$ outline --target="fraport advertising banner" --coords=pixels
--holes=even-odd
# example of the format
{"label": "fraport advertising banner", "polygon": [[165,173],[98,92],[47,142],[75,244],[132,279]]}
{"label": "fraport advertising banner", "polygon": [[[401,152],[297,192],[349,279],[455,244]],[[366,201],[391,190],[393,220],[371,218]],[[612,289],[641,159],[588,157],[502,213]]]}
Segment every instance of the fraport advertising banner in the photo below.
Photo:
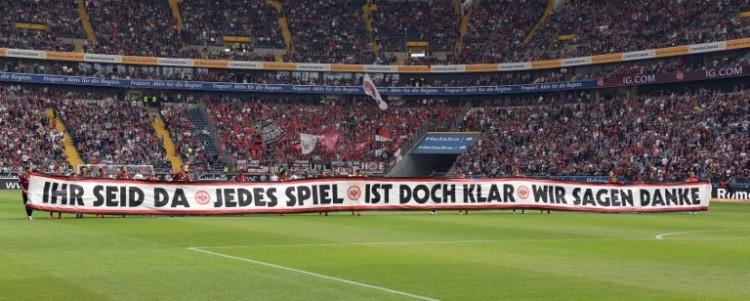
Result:
{"label": "fraport advertising banner", "polygon": [[[89,77],[29,74],[0,72],[0,82],[74,85],[125,88],[209,91],[272,93],[336,94],[364,94],[363,88],[359,86],[338,86],[294,85],[258,84],[179,81],[158,80],[112,79]],[[597,80],[585,80],[583,81],[533,84],[523,85],[493,86],[459,87],[378,87],[380,94],[385,95],[406,95],[422,96],[439,95],[481,95],[540,92],[597,88]]]}
{"label": "fraport advertising banner", "polygon": [[652,185],[592,184],[558,181],[515,178],[511,179],[428,179],[406,178],[401,179],[343,178],[331,178],[277,182],[236,183],[232,182],[153,182],[131,180],[127,181],[67,178],[34,173],[30,178],[29,199],[27,206],[36,210],[101,214],[142,214],[205,215],[271,213],[289,213],[360,210],[402,210],[463,209],[468,210],[491,209],[543,209],[568,211],[629,212],[698,211],[708,209],[711,187],[710,182],[683,183]]}
{"label": "fraport advertising banner", "polygon": [[479,133],[428,133],[418,144],[411,153],[414,154],[460,154],[464,153],[470,144],[478,137]]}

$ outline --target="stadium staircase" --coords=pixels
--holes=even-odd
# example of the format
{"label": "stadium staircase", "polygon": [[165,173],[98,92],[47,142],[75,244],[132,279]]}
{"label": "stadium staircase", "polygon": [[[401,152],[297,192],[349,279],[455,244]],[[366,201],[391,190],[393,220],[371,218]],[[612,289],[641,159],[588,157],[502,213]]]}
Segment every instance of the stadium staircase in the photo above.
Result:
{"label": "stadium staircase", "polygon": [[84,0],[76,0],[78,6],[78,10],[80,18],[83,24],[84,29],[87,35],[87,40],[93,43],[97,43],[96,35],[90,21],[88,17],[86,8],[84,4]]}
{"label": "stadium staircase", "polygon": [[412,135],[412,137],[404,142],[401,148],[401,159],[397,161],[395,160],[389,162],[388,167],[384,173],[389,177],[412,177],[428,175],[440,162],[445,160],[445,158],[429,157],[419,157],[411,154],[421,140],[430,132],[459,132],[464,131],[463,127],[465,119],[475,110],[467,103],[462,114],[459,115],[452,121],[441,123],[435,123],[428,120]]}
{"label": "stadium staircase", "polygon": [[180,155],[177,150],[168,130],[166,129],[166,125],[162,117],[159,113],[150,113],[151,120],[155,120],[152,124],[158,137],[162,138],[163,142],[163,146],[166,152],[167,157],[172,166],[172,170],[179,170],[183,163],[183,161]]}
{"label": "stadium staircase", "polygon": [[70,135],[66,130],[62,120],[55,112],[54,108],[47,108],[46,112],[48,117],[51,122],[54,122],[57,132],[63,134],[64,140],[64,152],[66,155],[68,162],[71,167],[75,167],[83,163],[77,150]]}
{"label": "stadium staircase", "polygon": [[282,32],[287,52],[291,49],[292,43],[292,37],[289,28],[287,20],[282,11],[283,7],[280,1],[274,0],[266,0],[267,3],[275,8],[279,14],[278,22]]}
{"label": "stadium staircase", "polygon": [[377,54],[380,53],[380,45],[376,44],[374,29],[372,19],[372,12],[377,10],[377,5],[373,4],[369,5],[365,3],[362,8],[363,16],[369,36],[372,47],[373,53]]}
{"label": "stadium staircase", "polygon": [[[461,53],[463,49],[463,42],[464,38],[468,31],[468,26],[472,16],[474,8],[470,6],[462,18],[459,29],[459,36],[456,41],[455,46],[455,53]],[[453,6],[458,10],[460,15],[461,8],[458,3]]]}
{"label": "stadium staircase", "polygon": [[181,15],[178,4],[180,0],[169,0],[169,5],[171,9],[172,15],[175,20],[177,25],[177,30],[179,34],[183,28],[183,21],[181,17]]}
{"label": "stadium staircase", "polygon": [[[226,154],[221,149],[221,145],[218,134],[217,134],[215,125],[210,121],[207,109],[203,103],[199,103],[197,107],[193,107],[185,110],[184,113],[192,125],[192,131],[198,133],[206,131],[210,134],[208,135],[197,135],[201,143],[206,146],[205,153],[210,157],[215,157],[221,154],[223,158],[227,158]],[[229,166],[227,162],[222,161],[223,166]]]}
{"label": "stadium staircase", "polygon": [[524,39],[523,44],[526,45],[530,42],[536,32],[551,14],[554,8],[556,0],[548,0],[548,2],[543,15],[528,34],[526,38]]}

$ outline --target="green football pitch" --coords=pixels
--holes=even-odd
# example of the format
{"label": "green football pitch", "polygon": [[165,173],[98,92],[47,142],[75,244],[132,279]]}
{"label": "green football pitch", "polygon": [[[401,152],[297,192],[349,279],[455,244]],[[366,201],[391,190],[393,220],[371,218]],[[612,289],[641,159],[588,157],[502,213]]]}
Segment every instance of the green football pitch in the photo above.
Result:
{"label": "green football pitch", "polygon": [[439,211],[435,217],[426,212],[366,212],[359,218],[342,211],[327,217],[315,214],[208,217],[118,217],[74,219],[70,213],[62,220],[49,220],[46,212],[34,212],[35,221],[25,220],[19,191],[1,191],[0,196],[0,300],[430,300],[750,300],[750,204],[713,203],[708,211],[693,216],[686,213],[643,214],[554,213],[545,215],[533,210],[524,214],[501,211],[475,211],[468,215],[458,215],[456,211]]}

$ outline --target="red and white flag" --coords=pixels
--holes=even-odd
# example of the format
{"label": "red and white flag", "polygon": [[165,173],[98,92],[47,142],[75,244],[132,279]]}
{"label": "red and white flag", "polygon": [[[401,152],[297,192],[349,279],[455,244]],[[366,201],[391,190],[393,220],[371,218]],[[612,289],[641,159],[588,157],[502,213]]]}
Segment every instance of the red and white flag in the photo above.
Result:
{"label": "red and white flag", "polygon": [[327,151],[334,151],[336,147],[337,142],[339,138],[340,134],[336,133],[327,133],[320,136],[319,137],[321,146]]}
{"label": "red and white flag", "polygon": [[392,141],[391,136],[391,135],[386,129],[381,127],[375,135],[375,141],[380,142],[385,142]]}
{"label": "red and white flag", "polygon": [[383,100],[381,96],[369,75],[370,74],[365,74],[363,81],[363,89],[365,94],[373,98],[377,102],[378,106],[382,111],[388,109],[387,103]]}
{"label": "red and white flag", "polygon": [[302,154],[309,154],[313,152],[317,145],[320,139],[320,137],[316,135],[314,135],[303,133],[299,133],[300,137],[301,147],[300,149]]}

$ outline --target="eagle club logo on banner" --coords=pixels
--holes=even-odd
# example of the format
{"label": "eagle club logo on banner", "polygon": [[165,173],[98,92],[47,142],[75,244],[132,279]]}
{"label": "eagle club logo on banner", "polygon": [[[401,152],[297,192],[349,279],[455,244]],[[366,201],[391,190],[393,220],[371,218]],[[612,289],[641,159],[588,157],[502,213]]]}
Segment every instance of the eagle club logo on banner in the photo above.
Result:
{"label": "eagle club logo on banner", "polygon": [[707,182],[646,185],[591,184],[561,181],[525,179],[420,179],[330,178],[280,182],[235,183],[231,182],[170,182],[124,181],[92,179],[77,179],[37,174],[33,174],[30,179],[28,206],[36,210],[106,214],[194,214],[199,215],[224,214],[314,212],[322,211],[369,210],[491,209],[543,209],[573,211],[629,212],[695,211],[708,209],[712,186]]}

